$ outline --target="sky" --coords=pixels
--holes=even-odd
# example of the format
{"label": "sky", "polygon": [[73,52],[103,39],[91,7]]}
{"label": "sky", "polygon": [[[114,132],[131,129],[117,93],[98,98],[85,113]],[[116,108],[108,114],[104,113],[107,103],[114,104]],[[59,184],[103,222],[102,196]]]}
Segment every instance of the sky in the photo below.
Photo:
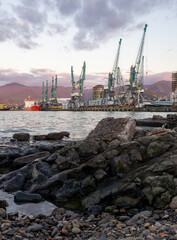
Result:
{"label": "sky", "polygon": [[75,81],[79,79],[83,62],[86,61],[86,79],[84,83],[84,87],[91,87],[98,84],[107,85],[108,73],[112,71],[113,66],[118,47],[118,42],[122,37],[122,43],[120,53],[119,65],[122,75],[125,80],[129,77],[130,66],[135,63],[136,58],[143,33],[144,24],[148,24],[144,47],[145,65],[145,83],[150,84],[162,80],[171,80],[171,76],[172,72],[177,71],[177,0],[14,0],[0,0],[0,86],[13,82],[33,86],[42,86],[43,81],[49,80],[49,85],[51,85],[52,76],[57,75],[59,80],[58,85],[67,86],[71,86],[71,65],[74,69]]}

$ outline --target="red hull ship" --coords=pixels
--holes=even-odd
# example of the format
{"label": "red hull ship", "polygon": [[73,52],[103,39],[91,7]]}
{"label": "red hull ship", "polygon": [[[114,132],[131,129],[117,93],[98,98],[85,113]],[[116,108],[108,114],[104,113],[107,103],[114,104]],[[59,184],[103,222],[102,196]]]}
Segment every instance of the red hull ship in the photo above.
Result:
{"label": "red hull ship", "polygon": [[30,99],[25,99],[24,102],[25,102],[24,111],[41,111],[42,109],[42,107],[41,106],[37,104],[35,99],[32,99],[28,98]]}

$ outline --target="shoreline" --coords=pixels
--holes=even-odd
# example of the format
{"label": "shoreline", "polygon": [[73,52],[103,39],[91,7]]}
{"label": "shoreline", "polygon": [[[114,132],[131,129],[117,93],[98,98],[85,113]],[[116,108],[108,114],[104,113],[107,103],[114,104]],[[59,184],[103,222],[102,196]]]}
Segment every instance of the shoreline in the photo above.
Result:
{"label": "shoreline", "polygon": [[[145,239],[145,233],[150,239],[177,239],[176,225],[177,207],[177,171],[176,159],[177,137],[177,115],[168,115],[166,121],[160,116],[153,117],[155,126],[159,122],[161,127],[137,129],[137,122],[130,118],[115,118],[109,117],[101,120],[85,139],[78,141],[63,141],[63,136],[69,136],[69,132],[52,133],[33,137],[36,142],[29,146],[30,135],[26,133],[14,134],[12,144],[20,145],[10,149],[6,148],[0,155],[0,168],[6,167],[10,169],[5,174],[0,176],[0,189],[7,192],[13,192],[16,203],[30,202],[39,203],[44,200],[49,200],[57,206],[53,213],[47,217],[43,215],[35,216],[23,214],[19,218],[17,213],[10,213],[6,214],[5,207],[1,206],[0,210],[2,239],[16,239],[16,234],[18,239],[30,238],[41,239],[111,239],[123,239],[136,240]],[[144,123],[152,124],[152,119],[145,119]]]}

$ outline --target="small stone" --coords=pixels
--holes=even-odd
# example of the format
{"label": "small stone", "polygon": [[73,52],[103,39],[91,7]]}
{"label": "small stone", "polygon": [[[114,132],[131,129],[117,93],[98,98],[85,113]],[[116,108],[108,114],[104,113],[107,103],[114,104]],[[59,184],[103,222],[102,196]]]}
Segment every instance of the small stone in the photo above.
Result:
{"label": "small stone", "polygon": [[131,235],[135,235],[135,234],[137,230],[135,227],[130,227],[130,231]]}
{"label": "small stone", "polygon": [[150,223],[145,223],[144,226],[146,228],[148,228],[150,225]]}
{"label": "small stone", "polygon": [[146,235],[146,240],[155,240],[154,237],[153,237],[149,235],[147,237]]}
{"label": "small stone", "polygon": [[157,228],[161,227],[162,225],[158,222],[156,222],[155,225]]}
{"label": "small stone", "polygon": [[6,211],[2,208],[0,208],[0,217],[5,219],[7,216]]}
{"label": "small stone", "polygon": [[56,227],[55,227],[52,232],[51,235],[52,238],[57,234],[58,230]]}
{"label": "small stone", "polygon": [[130,217],[128,216],[120,216],[119,219],[119,221],[124,222],[130,219]]}
{"label": "small stone", "polygon": [[77,227],[73,227],[72,229],[72,233],[74,234],[78,234],[82,231]]}
{"label": "small stone", "polygon": [[120,213],[126,213],[126,210],[124,209],[120,209]]}
{"label": "small stone", "polygon": [[35,236],[33,234],[29,233],[25,233],[23,236],[27,238],[34,238]]}
{"label": "small stone", "polygon": [[149,230],[152,232],[156,232],[157,230],[157,228],[156,227],[152,225],[153,226],[149,226]]}
{"label": "small stone", "polygon": [[62,228],[61,232],[62,232],[63,235],[67,236],[68,234],[68,230],[67,232],[66,228]]}
{"label": "small stone", "polygon": [[41,224],[35,224],[37,223],[33,224],[33,225],[28,227],[27,230],[29,233],[30,231],[35,232],[39,231],[44,228],[43,227]]}
{"label": "small stone", "polygon": [[96,217],[92,214],[90,216],[89,214],[87,221],[89,222],[94,221],[92,220]]}

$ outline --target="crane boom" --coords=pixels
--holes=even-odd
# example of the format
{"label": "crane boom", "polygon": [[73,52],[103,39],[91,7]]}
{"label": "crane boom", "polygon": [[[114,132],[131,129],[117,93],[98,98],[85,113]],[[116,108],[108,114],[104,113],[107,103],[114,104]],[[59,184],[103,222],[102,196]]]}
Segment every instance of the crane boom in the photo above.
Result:
{"label": "crane boom", "polygon": [[44,83],[43,81],[42,90],[42,102],[44,102]]}
{"label": "crane boom", "polygon": [[57,99],[57,76],[56,74],[55,81],[55,99]]}
{"label": "crane boom", "polygon": [[54,98],[54,77],[52,77],[52,86],[51,93],[51,97]]}
{"label": "crane boom", "polygon": [[74,79],[74,75],[73,66],[71,66],[71,75],[72,89],[72,93],[76,92],[75,91],[75,84],[76,86]]}
{"label": "crane boom", "polygon": [[132,86],[134,84],[138,84],[138,76],[140,69],[142,58],[144,46],[145,37],[146,33],[147,25],[146,23],[145,25],[141,42],[139,48],[135,64],[134,66],[131,66],[130,77],[130,85]]}
{"label": "crane boom", "polygon": [[48,102],[48,80],[46,80],[46,102]]}
{"label": "crane boom", "polygon": [[117,78],[118,68],[119,61],[120,51],[122,39],[120,39],[118,47],[118,49],[115,60],[113,67],[113,72],[112,70],[113,75],[114,76],[112,77],[116,79]]}
{"label": "crane boom", "polygon": [[85,61],[84,61],[82,69],[78,83],[79,83],[80,96],[81,95],[83,94],[83,88],[85,77],[86,65]]}
{"label": "crane boom", "polygon": [[114,90],[115,85],[115,81],[116,79],[118,83],[118,81],[120,70],[118,66],[119,62],[120,51],[122,39],[120,39],[118,46],[118,48],[116,56],[113,67],[112,73],[109,73],[108,80],[108,86],[109,90],[115,91]]}
{"label": "crane boom", "polygon": [[145,37],[147,26],[147,24],[145,24],[143,35],[139,49],[135,64],[135,68],[137,72],[138,74],[139,72],[140,65],[142,58],[143,51],[144,45]]}

